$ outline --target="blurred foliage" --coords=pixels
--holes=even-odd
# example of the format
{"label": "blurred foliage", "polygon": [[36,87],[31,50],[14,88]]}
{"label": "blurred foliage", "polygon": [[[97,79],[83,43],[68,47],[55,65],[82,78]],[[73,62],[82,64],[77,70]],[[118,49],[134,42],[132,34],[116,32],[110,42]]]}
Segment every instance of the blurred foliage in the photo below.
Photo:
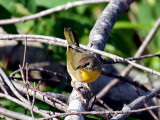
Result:
{"label": "blurred foliage", "polygon": [[[80,39],[80,43],[87,45],[90,31],[94,25],[96,21],[107,4],[105,2],[104,4],[88,5],[79,6],[71,9],[57,12],[39,19],[27,21],[23,23],[18,23],[9,25],[5,25],[1,26],[7,33],[17,34],[18,32],[26,34],[37,34],[41,35],[52,36],[64,39],[63,31],[65,27],[70,27],[77,31]],[[116,23],[112,30],[105,48],[105,51],[121,56],[126,58],[134,56],[135,52],[147,35],[160,15],[160,2],[157,0],[146,0],[144,1],[137,1],[131,5],[130,11],[122,15]],[[54,7],[65,4],[69,2],[73,2],[77,0],[0,0],[0,19],[8,19],[12,17],[20,17],[29,15]],[[43,43],[44,48],[52,51],[50,55],[56,59],[65,62],[66,60],[66,49],[58,46],[51,46]],[[149,54],[156,53],[160,51],[160,29],[147,48],[144,54]],[[154,58],[145,60],[145,65],[156,70],[160,71],[159,62],[159,58]],[[21,107],[10,102],[4,102],[4,106],[10,109],[14,109],[14,111],[16,106],[19,111],[23,111]],[[50,87],[50,86],[45,89],[49,90],[53,90],[55,92],[62,93],[65,85],[61,85],[54,88]],[[4,100],[0,100],[1,104]],[[143,39],[139,39],[138,35],[139,36]],[[35,103],[41,105],[41,103]],[[50,107],[46,108],[50,110]]]}

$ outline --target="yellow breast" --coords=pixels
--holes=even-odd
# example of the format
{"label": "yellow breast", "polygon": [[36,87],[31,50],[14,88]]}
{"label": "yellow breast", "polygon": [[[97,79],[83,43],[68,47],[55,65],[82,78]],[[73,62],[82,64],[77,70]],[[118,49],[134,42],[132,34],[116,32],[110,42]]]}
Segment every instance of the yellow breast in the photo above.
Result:
{"label": "yellow breast", "polygon": [[95,81],[100,75],[101,74],[101,70],[94,71],[86,69],[81,69],[81,73],[82,73],[80,77],[82,83],[83,82],[87,82],[87,83]]}

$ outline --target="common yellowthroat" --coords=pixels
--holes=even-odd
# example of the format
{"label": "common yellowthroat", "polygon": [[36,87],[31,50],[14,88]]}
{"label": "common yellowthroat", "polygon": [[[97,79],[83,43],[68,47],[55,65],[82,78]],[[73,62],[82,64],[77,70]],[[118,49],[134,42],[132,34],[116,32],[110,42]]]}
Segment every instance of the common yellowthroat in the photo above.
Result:
{"label": "common yellowthroat", "polygon": [[92,54],[80,48],[76,49],[72,47],[75,46],[79,47],[79,43],[78,38],[79,40],[77,33],[70,28],[65,28],[64,30],[64,34],[68,44],[67,47],[67,68],[68,72],[70,75],[72,79],[71,84],[73,88],[76,81],[89,83],[94,81],[98,78],[101,73],[102,69],[101,64]]}

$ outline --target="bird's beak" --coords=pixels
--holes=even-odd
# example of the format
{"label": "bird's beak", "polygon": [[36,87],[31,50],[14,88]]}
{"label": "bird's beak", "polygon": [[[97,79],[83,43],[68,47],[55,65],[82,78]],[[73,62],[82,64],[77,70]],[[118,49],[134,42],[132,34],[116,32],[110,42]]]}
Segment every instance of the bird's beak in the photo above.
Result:
{"label": "bird's beak", "polygon": [[83,68],[80,64],[76,69],[82,69]]}

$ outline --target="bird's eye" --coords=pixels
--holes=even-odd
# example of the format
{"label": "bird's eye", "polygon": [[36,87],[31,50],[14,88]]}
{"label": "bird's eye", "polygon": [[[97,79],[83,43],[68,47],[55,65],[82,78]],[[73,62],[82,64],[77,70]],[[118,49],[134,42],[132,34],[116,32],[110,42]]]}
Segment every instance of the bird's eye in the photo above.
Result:
{"label": "bird's eye", "polygon": [[89,66],[91,63],[90,62],[86,62],[85,65],[85,67]]}

